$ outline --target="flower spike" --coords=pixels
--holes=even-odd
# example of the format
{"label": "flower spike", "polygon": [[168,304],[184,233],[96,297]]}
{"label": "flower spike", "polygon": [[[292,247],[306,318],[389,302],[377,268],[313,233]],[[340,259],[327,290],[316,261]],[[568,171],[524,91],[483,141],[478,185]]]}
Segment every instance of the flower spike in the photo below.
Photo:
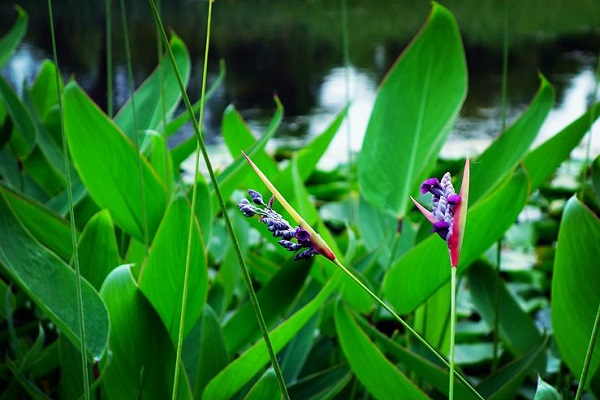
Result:
{"label": "flower spike", "polygon": [[[304,247],[305,250],[295,255],[294,259],[296,260],[309,258],[316,254],[320,254],[334,262],[337,258],[331,249],[321,237],[312,228],[292,207],[264,174],[243,151],[243,155],[259,177],[271,192],[273,196],[270,200],[268,205],[264,204],[262,197],[259,193],[253,190],[249,190],[249,194],[253,202],[258,206],[266,206],[266,208],[260,208],[253,205],[246,199],[242,199],[237,207],[247,216],[261,215],[260,219],[267,225],[270,231],[274,232],[274,236],[283,237],[279,242],[281,246],[291,251],[296,251]],[[271,209],[276,198],[299,226],[293,229],[279,214]],[[285,236],[275,234],[279,232],[287,232]],[[273,228],[276,223],[281,224]],[[296,242],[291,241],[295,238]]]}
{"label": "flower spike", "polygon": [[441,181],[436,178],[430,178],[425,180],[420,187],[421,194],[432,193],[432,211],[428,210],[411,197],[411,199],[422,214],[432,223],[433,227],[431,232],[435,232],[447,243],[450,255],[451,267],[456,268],[459,262],[459,258],[466,221],[466,211],[468,206],[469,172],[469,159],[467,158],[465,164],[460,193],[457,195],[451,182],[451,177],[449,173],[444,174]]}

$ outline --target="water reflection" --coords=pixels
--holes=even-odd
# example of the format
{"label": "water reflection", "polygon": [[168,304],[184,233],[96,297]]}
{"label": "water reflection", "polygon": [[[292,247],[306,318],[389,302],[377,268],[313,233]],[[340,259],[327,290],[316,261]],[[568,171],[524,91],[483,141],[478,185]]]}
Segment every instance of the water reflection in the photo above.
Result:
{"label": "water reflection", "polygon": [[[273,93],[277,93],[286,108],[284,121],[270,149],[278,146],[299,147],[323,130],[350,98],[349,120],[344,123],[325,157],[323,166],[330,167],[347,158],[348,146],[355,152],[360,149],[378,83],[426,19],[429,3],[404,0],[381,0],[374,4],[353,0],[347,0],[350,49],[350,65],[347,72],[342,65],[341,2],[293,0],[275,2],[230,0],[215,2],[209,80],[215,81],[219,60],[224,60],[227,68],[225,83],[208,105],[205,123],[215,158],[224,147],[220,144],[220,116],[227,105],[233,102],[257,136],[264,132],[274,110]],[[555,133],[583,111],[592,94],[595,83],[593,74],[600,46],[600,3],[591,3],[586,7],[574,7],[571,0],[552,0],[541,9],[526,2],[511,2],[507,119],[509,123],[521,113],[533,97],[539,83],[537,75],[540,70],[557,88],[557,103],[542,130],[541,140]],[[458,120],[441,155],[447,157],[478,154],[500,131],[500,96],[505,0],[492,0],[484,2],[447,0],[441,2],[453,11],[461,27],[469,71],[469,93]],[[102,2],[77,2],[55,0],[60,62],[65,78],[72,74],[101,106],[105,108],[104,21]],[[25,41],[2,72],[17,87],[36,74],[42,60],[51,55],[46,12],[37,0],[22,0],[22,5],[30,15],[30,27]],[[165,23],[176,31],[189,47],[194,67],[189,89],[192,98],[198,97],[206,3],[199,1],[175,0],[163,3]],[[127,1],[136,85],[156,66],[155,30],[146,1]],[[114,43],[115,55],[114,90],[116,107],[122,105],[129,96],[117,7],[114,7]],[[0,20],[5,28],[16,18],[11,2],[0,0]],[[592,152],[600,153],[600,139],[595,139]]]}

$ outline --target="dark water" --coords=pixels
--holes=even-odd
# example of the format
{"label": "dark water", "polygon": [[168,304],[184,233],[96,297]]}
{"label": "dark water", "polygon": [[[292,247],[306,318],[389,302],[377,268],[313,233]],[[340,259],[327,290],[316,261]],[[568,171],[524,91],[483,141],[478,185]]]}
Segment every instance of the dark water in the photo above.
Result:
{"label": "dark water", "polygon": [[[346,157],[348,144],[356,151],[360,146],[378,84],[386,72],[426,19],[429,9],[428,1],[391,0],[367,1],[319,0],[251,1],[219,0],[214,3],[208,79],[215,80],[220,59],[225,62],[227,72],[224,84],[207,106],[205,123],[214,155],[220,155],[220,117],[226,105],[233,103],[247,120],[252,130],[258,135],[264,131],[274,110],[273,94],[277,93],[285,107],[285,119],[272,146],[297,147],[322,130],[350,98],[350,127],[343,125],[329,151],[326,164],[332,166]],[[596,67],[600,48],[600,2],[596,0],[513,1],[440,0],[457,18],[465,45],[469,70],[469,94],[443,154],[448,157],[479,153],[500,131],[502,44],[507,31],[509,47],[507,117],[509,123],[524,109],[535,93],[539,82],[537,74],[542,72],[557,89],[557,103],[542,131],[542,138],[553,134],[580,114],[593,97]],[[65,76],[73,75],[102,107],[106,107],[104,5],[102,1],[54,0],[54,8],[60,66]],[[51,48],[46,2],[27,0],[19,3],[31,15],[27,37],[3,72],[18,87],[23,80],[31,80],[43,59],[50,58]],[[192,98],[198,98],[208,3],[204,1],[161,1],[164,23],[180,35],[189,47],[194,65],[189,91]],[[155,26],[147,1],[127,1],[127,15],[136,83],[140,83],[154,68],[157,58]],[[117,109],[129,96],[118,1],[112,1],[115,77],[115,102]],[[4,33],[16,18],[12,1],[0,0],[0,30]],[[349,66],[344,68],[343,34],[344,14],[347,18]],[[592,152],[599,153],[600,140],[594,139]]]}

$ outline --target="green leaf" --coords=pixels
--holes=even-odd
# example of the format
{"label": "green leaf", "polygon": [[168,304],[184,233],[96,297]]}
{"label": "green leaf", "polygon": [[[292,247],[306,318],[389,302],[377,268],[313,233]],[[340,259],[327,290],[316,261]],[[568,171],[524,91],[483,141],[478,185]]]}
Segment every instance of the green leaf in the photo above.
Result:
{"label": "green leaf", "polygon": [[[209,383],[204,391],[203,398],[208,399],[229,399],[252,380],[270,360],[263,340],[261,339],[231,363],[213,379]],[[313,300],[285,321],[269,334],[275,353],[279,352],[319,310],[332,293],[340,285],[341,272],[338,272],[323,288]]]}
{"label": "green leaf", "polygon": [[345,363],[312,374],[293,384],[288,387],[289,394],[292,399],[303,399],[310,400],[329,399],[333,398],[353,379],[346,363]]}
{"label": "green leaf", "polygon": [[[144,239],[144,211],[147,219],[148,237],[152,238],[164,213],[166,202],[166,192],[158,177],[145,158],[139,155],[135,146],[89,98],[78,85],[71,81],[65,89],[64,100],[64,120],[67,139],[73,162],[81,179],[94,201],[102,208],[107,208],[116,224],[128,233],[140,239]],[[141,192],[145,198],[145,211],[142,205]],[[142,157],[138,165],[138,156]]]}
{"label": "green leaf", "polygon": [[531,318],[519,305],[502,280],[498,282],[498,275],[489,264],[482,262],[475,262],[473,266],[469,271],[469,285],[473,302],[481,316],[490,327],[494,327],[496,301],[498,301],[499,323],[499,334],[509,350],[514,354],[523,355],[540,344],[544,339]]}
{"label": "green leaf", "polygon": [[[17,284],[75,346],[79,346],[80,340],[74,271],[59,258],[33,239],[13,214],[3,192],[0,196],[0,263],[5,273],[9,274]],[[83,303],[85,330],[85,347],[92,357],[100,357],[105,350],[108,339],[108,316],[106,308],[98,294],[88,282],[82,279],[81,284]]]}
{"label": "green leaf", "polygon": [[23,102],[20,101],[15,92],[2,76],[0,76],[0,100],[10,118],[12,119],[14,126],[14,131],[9,141],[18,158],[25,159],[32,151],[36,141],[35,127],[32,118]]}
{"label": "green leaf", "polygon": [[578,145],[588,130],[590,126],[600,114],[600,103],[597,103],[577,119],[562,130],[554,135],[541,145],[527,154],[523,159],[523,165],[529,177],[532,191],[545,181],[550,174],[559,166],[561,162],[567,158],[572,150]]}
{"label": "green leaf", "polygon": [[71,232],[69,224],[52,210],[43,205],[24,197],[20,194],[0,184],[0,192],[8,203],[17,218],[35,239],[67,262],[71,259],[73,251],[71,239]]}
{"label": "green leaf", "polygon": [[[416,246],[390,268],[384,282],[384,291],[389,302],[402,314],[409,313],[422,303],[436,290],[450,279],[450,265],[447,244],[434,234]],[[528,193],[528,178],[521,170],[517,170],[509,179],[495,191],[469,209],[468,214],[459,271],[463,271],[486,250],[501,237],[514,222],[525,204]]]}
{"label": "green leaf", "polygon": [[[37,112],[43,121],[46,118],[54,106],[56,106],[58,102],[58,92],[56,84],[56,68],[55,64],[48,60],[44,60],[41,65],[40,69],[31,87],[31,96],[32,102]],[[63,88],[63,83],[61,79],[61,91]]]}
{"label": "green leaf", "polygon": [[515,123],[493,141],[491,145],[479,156],[473,164],[469,194],[469,200],[474,203],[497,186],[505,175],[514,169],[524,154],[532,144],[553,105],[555,98],[555,91],[548,81],[540,74],[541,83],[536,96],[528,108]]}
{"label": "green leaf", "polygon": [[166,139],[157,132],[155,131],[148,131],[146,132],[150,139],[148,160],[152,167],[159,177],[162,184],[167,190],[170,196],[173,189],[175,178],[172,158],[167,146]]}
{"label": "green leaf", "polygon": [[[230,153],[234,159],[239,157],[242,151],[247,152],[257,141],[250,130],[247,124],[233,105],[229,105],[224,111],[222,119],[222,131],[223,139]],[[276,176],[280,173],[276,162],[269,156],[265,153],[264,148],[259,148],[252,159],[260,165],[264,173],[268,176]],[[258,188],[263,186],[259,178],[254,174],[250,174],[244,181],[249,188]],[[278,108],[281,109],[279,98],[275,97]],[[271,131],[275,132],[275,128]]]}
{"label": "green leaf", "polygon": [[278,382],[277,378],[273,369],[269,368],[257,382],[253,386],[250,390],[248,394],[243,398],[246,400],[281,400],[281,393]]}
{"label": "green leaf", "polygon": [[[181,93],[169,58],[164,54],[159,65],[148,78],[134,93],[135,110],[135,125],[138,131],[151,130],[162,131],[163,109],[167,121],[171,118],[181,98]],[[190,57],[184,42],[174,34],[171,39],[170,44],[177,65],[178,71],[186,85],[189,79],[191,68]],[[115,117],[114,121],[131,140],[135,142],[134,121],[132,102],[130,98]],[[139,141],[143,136],[139,134]]]}
{"label": "green leaf", "polygon": [[[597,265],[600,258],[600,219],[576,197],[572,197],[567,203],[564,210],[559,233],[553,273],[551,305],[552,324],[554,331],[554,336],[563,359],[575,375],[579,376],[582,370],[600,298],[598,287],[600,280],[600,270]],[[590,365],[590,371],[595,371],[600,365],[600,347],[596,346]],[[591,374],[585,384],[590,384]]]}
{"label": "green leaf", "polygon": [[538,375],[537,387],[535,395],[534,400],[561,400],[561,396],[556,389],[543,380]]}
{"label": "green leaf", "polygon": [[[184,283],[187,283],[187,302],[185,319],[184,336],[189,332],[200,315],[206,301],[208,278],[207,264],[205,246],[195,217],[191,240],[188,242],[188,236],[191,210],[190,205],[184,195],[180,193],[174,197],[157,232],[145,265],[140,273],[139,280],[140,289],[148,299],[162,319],[174,342],[177,343],[179,328]],[[189,267],[186,280],[186,263],[188,244],[192,248]]]}
{"label": "green leaf", "polygon": [[[294,265],[284,265],[279,271],[257,294],[263,317],[268,327],[274,324],[291,305],[304,283],[309,267],[309,263],[298,263]],[[223,329],[228,351],[232,355],[237,353],[250,343],[260,337],[260,332],[254,311],[249,301],[242,306],[237,308],[231,317],[225,322]]]}
{"label": "green leaf", "polygon": [[112,270],[121,264],[117,242],[112,221],[108,210],[102,210],[93,216],[86,225],[79,239],[78,248],[81,270],[81,274],[99,291],[104,280]]}
{"label": "green leaf", "polygon": [[441,148],[465,98],[467,87],[467,73],[464,52],[457,24],[451,12],[434,2],[432,11],[425,25],[397,61],[380,86],[369,122],[358,162],[360,182],[364,197],[378,210],[402,217],[406,214],[408,200],[418,181],[434,162]]}
{"label": "green leaf", "polygon": [[[131,274],[131,266],[123,265],[113,270],[106,279],[100,292],[109,310],[111,327],[110,342],[111,355],[108,366],[102,376],[102,385],[109,399],[120,399],[154,398],[159,399],[171,398],[175,363],[175,351],[168,333],[155,311],[138,288]],[[186,375],[181,373],[178,394],[179,400],[192,398]]]}
{"label": "green leaf", "polygon": [[524,356],[504,366],[480,383],[476,388],[483,397],[488,400],[497,400],[510,399],[514,398],[517,391],[523,380],[534,371],[536,366],[539,365],[545,355],[546,348],[548,340],[547,336],[543,342],[538,346],[532,349]]}
{"label": "green leaf", "polygon": [[4,65],[12,55],[18,45],[21,41],[27,31],[28,19],[27,13],[20,7],[15,6],[18,15],[17,19],[6,35],[0,39],[0,67]]}
{"label": "green leaf", "polygon": [[400,398],[425,399],[430,398],[424,393],[387,359],[381,351],[360,328],[345,306],[338,303],[335,310],[335,317],[336,329],[341,347],[354,373],[358,379],[376,399],[396,399]]}
{"label": "green leaf", "polygon": [[197,324],[184,342],[183,353],[184,357],[195,354],[196,358],[192,361],[194,365],[194,370],[189,373],[194,379],[193,384],[194,398],[199,399],[207,383],[220,371],[229,363],[225,341],[218,318],[210,306],[205,304],[203,312]]}
{"label": "green leaf", "polygon": [[592,185],[597,198],[600,199],[600,156],[599,156],[595,158],[591,167],[592,171]]}
{"label": "green leaf", "polygon": [[[406,367],[409,371],[413,372],[440,392],[446,394],[448,393],[449,372],[447,368],[437,365],[420,354],[401,346],[389,337],[378,330],[362,317],[357,317],[357,321],[364,331],[368,333],[384,350]],[[462,399],[476,399],[475,395],[468,389],[459,380],[455,378],[455,398]]]}

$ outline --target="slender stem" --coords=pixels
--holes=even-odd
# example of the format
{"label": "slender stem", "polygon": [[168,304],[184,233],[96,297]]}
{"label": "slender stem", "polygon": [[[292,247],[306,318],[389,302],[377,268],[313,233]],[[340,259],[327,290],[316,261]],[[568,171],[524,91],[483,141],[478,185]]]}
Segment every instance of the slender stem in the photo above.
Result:
{"label": "slender stem", "polygon": [[142,169],[142,156],[139,151],[140,143],[137,128],[137,111],[135,105],[135,92],[131,59],[131,54],[129,41],[128,30],[124,0],[120,0],[121,16],[122,27],[123,31],[127,65],[129,88],[131,96],[131,101],[133,128],[133,135],[136,147],[138,148],[137,156],[138,182],[142,215],[142,221],[143,237],[145,248],[146,256],[148,255],[149,247],[149,237],[146,204],[145,187],[143,182]]}
{"label": "slender stem", "polygon": [[113,90],[112,86],[113,82],[112,38],[112,15],[111,0],[105,0],[105,30],[106,52],[106,79],[107,85],[106,89],[107,103],[107,114],[111,119],[113,116]]}
{"label": "slender stem", "polygon": [[80,346],[79,346],[81,357],[84,398],[88,400],[91,398],[89,383],[86,342],[85,323],[83,305],[83,299],[81,283],[81,275],[79,261],[75,221],[73,209],[72,179],[70,172],[70,168],[69,155],[64,125],[63,106],[62,93],[60,89],[60,84],[61,80],[59,70],[53,17],[51,0],[47,0],[54,62],[56,67],[55,77],[58,96],[59,113],[64,164],[66,176],[66,190],[68,199],[69,209],[69,217],[70,229],[73,253],[73,261],[75,272],[75,282],[77,301],[78,324],[80,340]]}
{"label": "slender stem", "polygon": [[[450,363],[434,348],[393,310],[389,305],[384,302],[353,274],[336,258],[333,262],[341,269],[382,307],[407,330],[412,335],[422,344],[439,360],[450,369]],[[455,373],[455,375],[465,386],[465,387],[479,399],[484,400],[483,398],[462,375]]]}
{"label": "slender stem", "polygon": [[[161,106],[162,128],[164,151],[167,155],[169,150],[168,146],[167,121],[166,99],[164,89],[164,68],[162,65],[161,60],[163,52],[163,47],[162,42],[158,28],[156,30],[157,49],[158,69],[158,82]],[[164,157],[164,168],[166,173],[165,180],[165,184],[168,194],[172,194],[172,177],[169,168],[169,157]],[[160,15],[161,9],[161,1],[157,0],[157,8]],[[202,81],[204,83],[204,77]]]}
{"label": "slender stem", "polygon": [[[342,44],[343,50],[344,72],[345,96],[345,101],[348,105],[350,101],[350,67],[349,44],[348,11],[347,13],[347,0],[342,0]],[[347,153],[348,161],[348,181],[352,182],[352,141],[350,117],[351,113],[348,112],[346,116]]]}
{"label": "slender stem", "polygon": [[[155,4],[153,0],[149,0],[150,5],[155,19],[160,30],[162,39],[172,64],[177,82],[181,92],[183,101],[190,116],[194,131],[196,137],[221,209],[223,213],[223,218],[228,232],[232,240],[236,254],[255,314],[276,375],[284,399],[289,400],[289,396],[268,332],[252,283],[249,271],[244,259],[230,219],[227,210],[216,176],[201,133],[199,124],[194,115],[193,109],[183,83],[172,51],[169,45],[167,36],[161,21]],[[209,17],[211,14],[211,7],[213,0],[209,0]],[[179,362],[176,366],[176,372],[179,368]]]}
{"label": "slender stem", "polygon": [[[510,0],[505,3],[503,47],[502,74],[501,93],[501,127],[500,132],[504,132],[506,128],[506,114],[508,69],[509,25]],[[497,252],[496,275],[495,292],[494,296],[495,302],[494,306],[495,310],[494,317],[493,342],[492,363],[492,373],[497,369],[498,361],[498,354],[499,337],[498,333],[499,327],[499,315],[500,309],[499,294],[501,278],[501,256],[502,238],[497,242]]]}
{"label": "slender stem", "polygon": [[595,345],[600,327],[600,304],[599,304],[596,315],[587,351],[586,356],[579,381],[577,392],[574,400],[578,400],[581,398],[587,377],[592,356],[594,352]]}
{"label": "slender stem", "polygon": [[456,318],[456,304],[457,268],[452,266],[451,271],[451,291],[450,332],[450,368],[449,391],[449,399],[453,400],[454,396],[454,374],[455,368],[454,364],[455,346]]}

